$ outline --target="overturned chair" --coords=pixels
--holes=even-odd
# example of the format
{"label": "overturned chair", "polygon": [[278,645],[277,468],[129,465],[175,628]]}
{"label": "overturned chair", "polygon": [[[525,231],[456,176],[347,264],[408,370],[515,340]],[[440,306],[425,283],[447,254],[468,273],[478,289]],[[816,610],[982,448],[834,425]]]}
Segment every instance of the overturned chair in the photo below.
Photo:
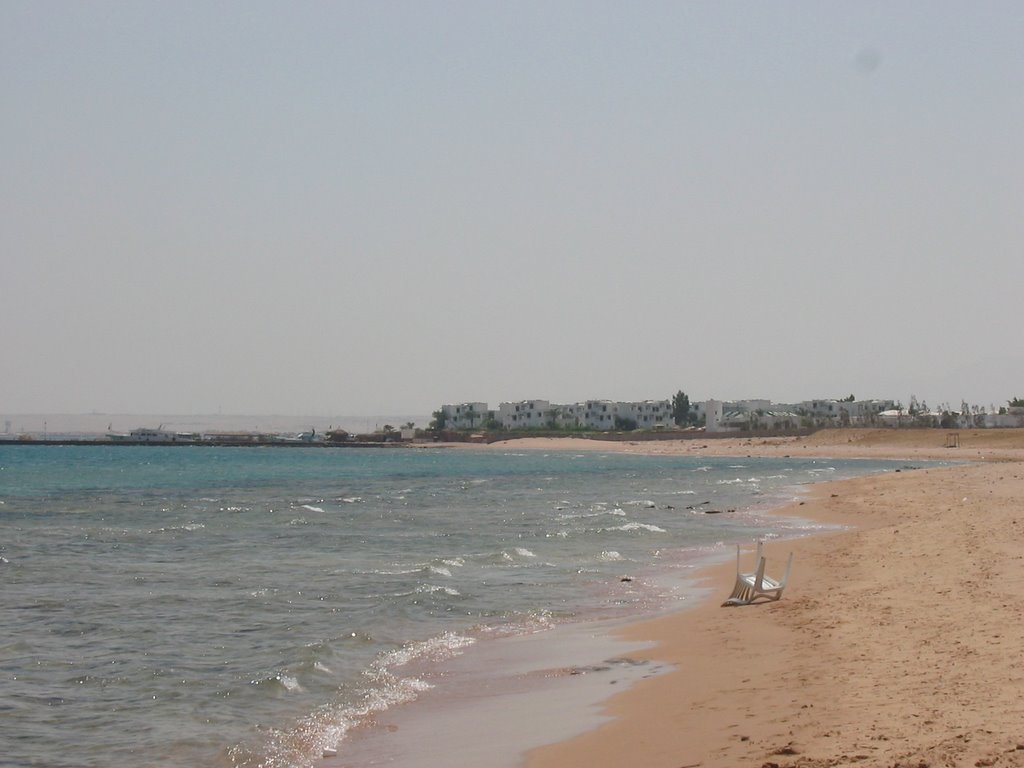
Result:
{"label": "overturned chair", "polygon": [[779,600],[786,585],[790,574],[794,554],[789,555],[784,574],[780,580],[765,575],[766,559],[763,554],[763,542],[759,540],[757,544],[755,559],[756,568],[754,572],[742,572],[740,562],[741,552],[737,544],[737,570],[735,586],[731,595],[722,606],[747,605],[762,597],[770,601]]}

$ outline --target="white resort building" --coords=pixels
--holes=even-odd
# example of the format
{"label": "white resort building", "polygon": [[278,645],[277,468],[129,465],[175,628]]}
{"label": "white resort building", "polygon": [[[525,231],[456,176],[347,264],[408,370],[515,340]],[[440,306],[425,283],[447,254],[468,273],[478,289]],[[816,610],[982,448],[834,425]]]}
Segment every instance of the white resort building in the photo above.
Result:
{"label": "white resort building", "polygon": [[454,429],[472,429],[495,423],[505,430],[555,428],[584,429],[600,431],[635,429],[651,429],[672,426],[672,406],[670,400],[651,400],[632,402],[601,400],[589,400],[572,404],[554,404],[543,398],[500,403],[497,410],[489,410],[485,402],[469,402],[442,406],[446,427]]}

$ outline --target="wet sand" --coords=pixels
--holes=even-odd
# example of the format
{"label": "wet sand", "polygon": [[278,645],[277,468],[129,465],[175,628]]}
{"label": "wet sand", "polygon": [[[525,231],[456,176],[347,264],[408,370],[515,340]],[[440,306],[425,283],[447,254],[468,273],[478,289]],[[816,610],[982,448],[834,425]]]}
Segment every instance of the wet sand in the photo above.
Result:
{"label": "wet sand", "polygon": [[654,645],[631,654],[635,659],[673,665],[670,673],[643,680],[604,703],[605,724],[575,737],[531,751],[528,768],[791,766],[1024,766],[1024,463],[1024,430],[960,432],[960,448],[945,448],[945,430],[834,430],[798,439],[686,441],[589,445],[577,440],[517,440],[502,449],[601,450],[741,456],[819,456],[984,461],[993,463],[912,470],[821,485],[798,508],[779,511],[852,526],[849,530],[767,545],[768,572],[778,576],[790,551],[795,554],[793,574],[781,601],[742,607],[719,607],[732,588],[735,563],[708,569],[703,578],[719,597],[685,612],[628,626],[621,637]]}

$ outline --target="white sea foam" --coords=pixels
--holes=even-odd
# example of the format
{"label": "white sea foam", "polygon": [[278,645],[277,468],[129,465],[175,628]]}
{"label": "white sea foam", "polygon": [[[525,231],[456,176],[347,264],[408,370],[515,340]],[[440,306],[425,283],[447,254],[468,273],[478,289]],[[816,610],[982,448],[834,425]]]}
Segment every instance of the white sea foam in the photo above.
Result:
{"label": "white sea foam", "polygon": [[517,547],[514,551],[518,556],[524,557],[535,558],[536,556],[533,552],[528,549],[521,547]]}
{"label": "white sea foam", "polygon": [[451,577],[452,575],[451,571],[445,567],[431,565],[426,569],[431,573],[447,577]]}
{"label": "white sea foam", "polygon": [[409,643],[402,647],[382,654],[370,669],[369,673],[372,677],[391,668],[405,665],[412,661],[423,658],[437,661],[450,658],[458,654],[462,649],[475,643],[474,639],[452,632],[446,632],[423,641]]}
{"label": "white sea foam", "polygon": [[416,593],[425,594],[429,594],[441,592],[450,596],[460,596],[460,592],[454,588],[445,586],[424,584],[417,587],[415,591]]}
{"label": "white sea foam", "polygon": [[275,677],[288,692],[301,691],[302,689],[297,679],[292,676],[281,674],[279,674]]}
{"label": "white sea foam", "polygon": [[318,513],[325,513],[323,508],[308,504],[302,504],[302,508]]}
{"label": "white sea foam", "polygon": [[666,530],[656,525],[634,522],[629,522],[623,525],[606,529],[604,529],[609,531],[616,530],[627,532],[642,530],[659,533],[665,533]]}
{"label": "white sea foam", "polygon": [[[157,529],[152,532],[159,533],[170,533],[182,531],[187,532],[192,532],[206,528],[204,524],[194,522],[178,526],[170,526]],[[120,530],[115,531],[119,533],[124,533]]]}
{"label": "white sea foam", "polygon": [[364,500],[360,497],[345,497],[340,499],[344,503],[353,504],[360,503]]}
{"label": "white sea foam", "polygon": [[622,555],[617,551],[611,550],[601,552],[600,559],[604,561],[619,561],[623,560]]}

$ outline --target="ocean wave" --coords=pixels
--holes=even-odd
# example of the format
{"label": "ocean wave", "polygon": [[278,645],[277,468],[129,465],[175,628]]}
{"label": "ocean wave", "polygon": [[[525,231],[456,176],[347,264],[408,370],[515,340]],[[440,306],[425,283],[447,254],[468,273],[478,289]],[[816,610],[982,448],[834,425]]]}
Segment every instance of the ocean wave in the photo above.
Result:
{"label": "ocean wave", "polygon": [[371,716],[395,706],[413,701],[423,692],[433,687],[428,683],[416,678],[397,678],[385,672],[380,672],[370,686],[359,692],[359,703],[342,706],[323,705],[297,721],[294,727],[286,729],[268,729],[266,739],[258,752],[245,745],[236,745],[227,751],[232,766],[259,766],[263,768],[289,768],[317,765],[328,749],[336,750],[351,729]]}
{"label": "ocean wave", "polygon": [[422,584],[415,589],[415,592],[421,594],[431,594],[440,592],[450,596],[458,596],[462,595],[459,591],[451,587],[436,585]]}
{"label": "ocean wave", "polygon": [[152,533],[172,533],[181,531],[186,532],[192,532],[206,528],[205,524],[199,523],[191,522],[183,525],[164,527],[150,531]]}
{"label": "ocean wave", "polygon": [[320,507],[309,504],[303,504],[300,508],[306,509],[313,512],[322,514],[324,513],[324,509]]}
{"label": "ocean wave", "polygon": [[656,504],[651,500],[643,499],[645,500],[632,500],[624,503],[624,506],[639,506],[650,509],[652,508],[656,508]]}
{"label": "ocean wave", "polygon": [[617,531],[630,532],[639,530],[643,530],[658,533],[666,533],[666,530],[656,525],[636,522],[628,522],[621,526],[612,527],[604,529],[604,531]]}
{"label": "ocean wave", "polygon": [[622,555],[617,551],[611,550],[601,551],[600,560],[608,562],[620,561],[624,559]]}
{"label": "ocean wave", "polygon": [[350,572],[357,575],[382,576],[403,576],[422,572],[425,567],[412,567],[408,568],[386,569],[375,569],[365,570],[357,569]]}
{"label": "ocean wave", "polygon": [[273,675],[260,679],[254,679],[250,680],[250,685],[259,686],[267,686],[273,690],[281,690],[289,693],[300,692],[303,690],[296,677],[280,672]]}
{"label": "ocean wave", "polygon": [[537,556],[533,552],[528,549],[522,547],[518,547],[513,550],[516,554],[522,557],[534,558]]}
{"label": "ocean wave", "polygon": [[385,652],[375,661],[368,673],[371,677],[392,668],[402,666],[416,660],[425,659],[436,661],[446,660],[460,653],[462,649],[474,644],[475,639],[449,631],[422,641],[408,643],[400,648]]}
{"label": "ocean wave", "polygon": [[429,565],[426,569],[428,572],[433,574],[447,577],[451,577],[452,575],[451,571],[448,568],[440,566]]}
{"label": "ocean wave", "polygon": [[610,510],[603,506],[599,507],[594,506],[589,512],[568,513],[560,515],[556,518],[560,521],[591,519],[606,515],[625,516],[626,512],[622,509],[617,507]]}
{"label": "ocean wave", "polygon": [[362,503],[363,501],[362,497],[344,497],[340,499],[341,502],[351,504]]}

